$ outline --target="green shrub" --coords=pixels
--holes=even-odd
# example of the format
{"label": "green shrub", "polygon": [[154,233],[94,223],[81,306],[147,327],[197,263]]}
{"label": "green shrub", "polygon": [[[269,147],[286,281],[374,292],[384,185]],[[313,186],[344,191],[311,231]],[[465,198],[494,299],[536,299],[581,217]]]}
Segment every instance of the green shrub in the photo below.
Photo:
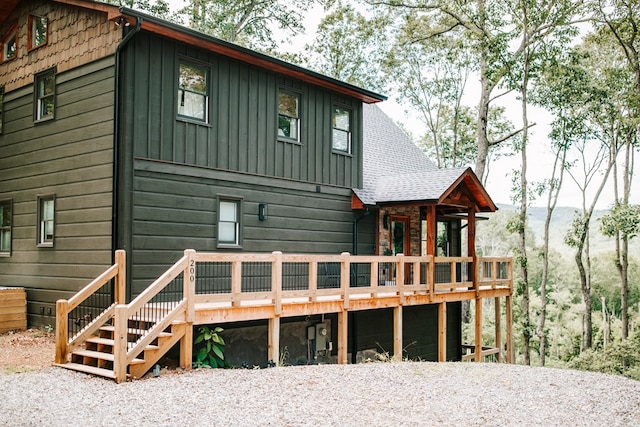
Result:
{"label": "green shrub", "polygon": [[610,374],[622,375],[636,380],[640,380],[640,333],[635,338],[609,344],[606,349],[590,350],[585,351],[570,361],[568,367],[575,369],[599,372]]}
{"label": "green shrub", "polygon": [[199,327],[199,333],[194,342],[194,347],[198,348],[194,353],[194,360],[192,366],[195,368],[200,368],[204,367],[209,368],[223,368],[228,366],[224,358],[224,347],[225,343],[223,338],[218,334],[224,330],[220,327],[215,327],[213,330],[206,326]]}

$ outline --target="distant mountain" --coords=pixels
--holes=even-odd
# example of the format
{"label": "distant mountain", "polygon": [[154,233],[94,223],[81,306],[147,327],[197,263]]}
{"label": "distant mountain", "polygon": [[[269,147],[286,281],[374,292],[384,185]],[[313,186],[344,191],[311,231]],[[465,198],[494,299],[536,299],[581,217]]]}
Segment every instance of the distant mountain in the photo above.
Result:
{"label": "distant mountain", "polygon": [[[572,223],[574,217],[574,213],[580,209],[570,207],[555,207],[550,224],[550,244],[563,253],[569,253],[573,250],[564,243],[564,238]],[[590,227],[591,232],[590,237],[591,253],[594,254],[601,252],[610,252],[615,250],[613,239],[603,236],[599,229],[600,223],[599,219],[603,216],[608,213],[608,210],[596,210],[592,217]],[[528,207],[528,225],[532,230],[536,237],[536,245],[541,245],[543,241],[544,231],[544,225],[547,210],[543,207]],[[518,207],[502,204],[498,204],[499,209],[505,211],[519,211]],[[633,248],[640,247],[640,243],[639,239],[634,239],[631,243],[630,252]]]}

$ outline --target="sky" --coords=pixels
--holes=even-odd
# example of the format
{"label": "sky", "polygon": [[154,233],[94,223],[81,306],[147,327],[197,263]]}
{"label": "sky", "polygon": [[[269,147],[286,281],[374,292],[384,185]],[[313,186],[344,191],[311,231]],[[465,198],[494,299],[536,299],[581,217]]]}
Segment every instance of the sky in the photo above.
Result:
{"label": "sky", "polygon": [[[553,165],[553,156],[549,150],[548,135],[552,118],[548,113],[539,108],[529,108],[529,122],[536,122],[535,126],[530,129],[529,137],[527,177],[529,182],[533,183],[548,179]],[[494,202],[500,204],[513,204],[511,200],[511,178],[514,169],[521,169],[520,153],[516,155],[492,162],[486,187]],[[425,131],[416,125],[420,122],[411,112],[405,113],[406,108],[396,102],[392,93],[387,93],[390,99],[379,104],[382,110],[396,122],[401,122],[416,137]],[[295,38],[290,45],[283,44],[281,49],[292,51],[302,50],[305,43],[312,39],[315,30],[323,15],[322,7],[317,7],[307,12],[306,33]],[[579,208],[582,204],[582,195],[575,183],[566,174],[558,205]],[[501,97],[501,105],[505,106],[508,118],[512,121],[516,129],[521,128],[521,105],[513,96]],[[597,205],[597,209],[607,209],[613,205],[613,187],[611,178]],[[466,96],[467,104],[473,107],[480,95],[480,86],[477,80],[470,79]],[[186,6],[185,0],[168,0],[174,10]],[[546,206],[546,194],[531,202],[532,206]],[[587,205],[591,205],[592,195],[600,181],[598,176],[598,180],[591,185],[592,189],[587,198]],[[640,203],[640,190],[631,195],[631,203]],[[640,184],[640,174],[636,174],[632,188],[638,188]]]}

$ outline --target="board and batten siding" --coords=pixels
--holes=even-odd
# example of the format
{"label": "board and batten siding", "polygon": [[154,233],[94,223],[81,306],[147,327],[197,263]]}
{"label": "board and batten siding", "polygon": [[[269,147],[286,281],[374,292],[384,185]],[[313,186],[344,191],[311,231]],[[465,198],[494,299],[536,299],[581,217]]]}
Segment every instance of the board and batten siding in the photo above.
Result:
{"label": "board and batten siding", "polygon": [[[56,75],[55,119],[40,123],[33,123],[33,83],[4,94],[4,125],[0,140],[0,200],[13,200],[12,250],[10,257],[0,257],[0,286],[21,286],[27,289],[29,325],[54,324],[56,299],[70,297],[108,267],[112,261],[112,215],[114,60],[112,56]],[[37,247],[37,199],[44,195],[55,195],[55,232],[54,247]]]}
{"label": "board and batten siding", "polygon": [[[133,155],[138,158],[144,158],[306,182],[352,188],[360,187],[362,183],[362,105],[360,101],[222,56],[146,33],[142,31],[134,36],[123,51],[122,71],[123,81],[123,117],[127,117],[123,136],[135,146]],[[209,89],[209,123],[205,124],[177,118],[177,98],[179,61],[192,62],[206,66],[210,70]],[[279,141],[277,137],[278,105],[278,92],[280,88],[300,94],[300,112],[301,142],[297,143]],[[342,106],[351,110],[353,155],[335,153],[331,148],[333,106]]]}
{"label": "board and batten siding", "polygon": [[[326,186],[319,186],[287,180],[255,176],[140,159],[135,162],[135,174],[133,194],[132,237],[130,256],[132,264],[132,291],[135,296],[182,256],[184,249],[189,248],[201,251],[233,251],[262,252],[281,251],[287,253],[339,253],[352,251],[352,231],[354,215],[350,207],[350,190]],[[242,199],[241,235],[243,240],[240,249],[217,249],[217,203],[220,196],[235,197]],[[268,217],[264,222],[258,219],[258,203],[268,204]],[[368,247],[373,249],[374,243],[370,240]]]}

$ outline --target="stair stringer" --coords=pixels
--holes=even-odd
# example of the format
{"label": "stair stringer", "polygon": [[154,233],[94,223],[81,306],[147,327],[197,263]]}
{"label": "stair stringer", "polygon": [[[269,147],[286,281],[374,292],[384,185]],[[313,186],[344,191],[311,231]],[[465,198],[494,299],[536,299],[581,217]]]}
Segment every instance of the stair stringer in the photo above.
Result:
{"label": "stair stringer", "polygon": [[154,366],[176,343],[180,341],[181,345],[185,345],[184,339],[187,327],[188,328],[193,326],[184,322],[176,322],[170,325],[170,336],[159,336],[157,340],[158,340],[157,348],[143,350],[142,354],[144,362],[143,364],[139,364],[129,365],[129,374],[132,379],[140,378]]}

